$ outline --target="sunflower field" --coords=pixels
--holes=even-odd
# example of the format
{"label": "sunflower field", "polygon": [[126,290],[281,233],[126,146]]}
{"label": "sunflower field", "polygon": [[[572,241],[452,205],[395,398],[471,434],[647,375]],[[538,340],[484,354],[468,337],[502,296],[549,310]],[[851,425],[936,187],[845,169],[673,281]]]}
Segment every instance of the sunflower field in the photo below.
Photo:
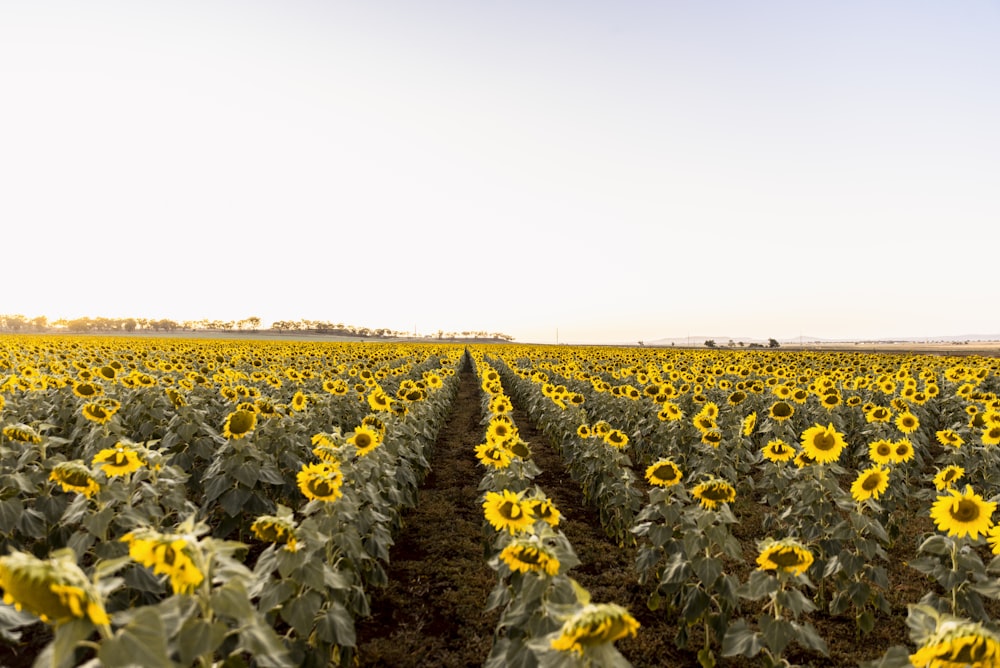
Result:
{"label": "sunflower field", "polygon": [[36,659],[37,665],[170,666],[243,665],[247,659],[261,666],[349,665],[354,645],[356,618],[366,615],[370,590],[384,583],[390,544],[428,468],[428,449],[451,405],[462,348],[455,346],[402,346],[102,338],[10,337],[0,339],[0,543],[0,588],[3,594],[0,634],[15,647],[25,629],[40,621],[52,625],[53,637]]}
{"label": "sunflower field", "polygon": [[[478,466],[484,559],[496,575],[496,586],[481,604],[498,619],[486,666],[629,666],[627,644],[643,642],[644,619],[660,619],[671,628],[669,642],[703,666],[835,665],[833,641],[869,648],[881,628],[898,628],[899,635],[852,662],[869,666],[1000,666],[1000,526],[993,522],[1000,491],[1000,363],[996,358],[893,354],[407,343],[356,343],[40,336],[0,337],[0,634],[11,657],[39,627],[49,632],[31,659],[39,666],[358,666],[357,623],[369,616],[371,595],[387,584],[391,549],[434,466],[434,443],[454,406],[461,373],[473,373],[479,386],[481,429],[467,455]],[[539,480],[538,452],[553,449],[558,468],[575,483],[601,532],[633,562],[628,574],[642,601],[594,600],[576,574],[583,565],[563,528],[586,518],[565,516]],[[516,409],[543,438],[522,440]]]}

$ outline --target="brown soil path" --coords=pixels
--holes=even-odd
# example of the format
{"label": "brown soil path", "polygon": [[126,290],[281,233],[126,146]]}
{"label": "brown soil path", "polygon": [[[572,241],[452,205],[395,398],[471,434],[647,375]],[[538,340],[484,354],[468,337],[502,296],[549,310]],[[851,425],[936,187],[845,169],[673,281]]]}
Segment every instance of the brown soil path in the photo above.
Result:
{"label": "brown soil path", "polygon": [[358,667],[419,667],[462,668],[482,665],[490,651],[499,613],[484,613],[486,599],[496,582],[496,573],[487,566],[483,540],[483,516],[478,504],[478,484],[482,476],[473,449],[483,438],[480,387],[468,361],[460,369],[460,386],[452,412],[437,438],[431,458],[431,470],[420,489],[417,506],[405,514],[403,528],[390,552],[387,587],[372,592],[372,616],[358,621]]}

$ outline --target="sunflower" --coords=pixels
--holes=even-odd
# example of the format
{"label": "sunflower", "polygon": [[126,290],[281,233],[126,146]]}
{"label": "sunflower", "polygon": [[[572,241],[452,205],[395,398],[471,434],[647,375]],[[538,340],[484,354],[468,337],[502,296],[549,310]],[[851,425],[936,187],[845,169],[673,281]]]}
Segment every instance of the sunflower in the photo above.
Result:
{"label": "sunflower", "polygon": [[512,454],[509,450],[494,443],[486,442],[475,447],[476,458],[485,466],[497,469],[507,468],[513,459]]}
{"label": "sunflower", "polygon": [[715,418],[705,415],[699,414],[694,417],[692,422],[695,427],[702,433],[713,429],[717,429],[717,426]]}
{"label": "sunflower", "polygon": [[387,412],[392,410],[393,406],[393,400],[381,388],[377,388],[368,393],[367,402],[372,410]]}
{"label": "sunflower", "polygon": [[300,391],[296,391],[291,399],[290,406],[292,410],[297,412],[305,410],[308,404],[308,399],[304,393]]}
{"label": "sunflower", "polygon": [[675,422],[683,419],[684,413],[682,409],[674,403],[669,401],[663,403],[657,414],[658,420],[665,422]]}
{"label": "sunflower", "polygon": [[879,439],[869,444],[869,458],[873,463],[881,465],[889,464],[895,462],[894,458],[895,450],[894,445],[891,441],[884,439]]}
{"label": "sunflower", "polygon": [[93,399],[102,395],[103,393],[103,389],[95,383],[87,382],[73,382],[72,392],[77,396],[84,399]]}
{"label": "sunflower", "polygon": [[342,379],[329,379],[323,382],[322,387],[323,390],[328,393],[337,396],[342,396],[347,394],[349,387],[347,383]]}
{"label": "sunflower", "polygon": [[191,593],[204,581],[204,574],[195,561],[197,554],[196,544],[190,536],[175,534],[162,534],[152,529],[146,528],[127,533],[120,540],[128,544],[129,556],[135,561],[146,567],[152,567],[155,575],[168,575],[174,594]]}
{"label": "sunflower", "polygon": [[514,572],[529,573],[527,572],[543,573],[551,576],[558,575],[560,563],[556,555],[549,551],[536,536],[516,537],[500,553],[499,558]]}
{"label": "sunflower", "polygon": [[600,420],[592,425],[592,430],[595,436],[602,438],[608,434],[612,429],[611,424],[604,420]]}
{"label": "sunflower", "polygon": [[3,592],[3,602],[19,611],[26,611],[40,618],[43,622],[57,625],[75,619],[86,619],[95,625],[106,626],[111,623],[99,594],[80,568],[72,551],[68,550],[58,550],[49,559],[42,560],[29,553],[15,551],[0,558],[0,588]]}
{"label": "sunflower", "polygon": [[498,394],[491,398],[488,404],[488,408],[489,412],[495,415],[509,413],[513,411],[513,406],[510,399],[506,395]]}
{"label": "sunflower", "polygon": [[636,636],[640,624],[623,607],[616,604],[606,603],[604,604],[586,604],[572,616],[563,623],[558,635],[551,643],[550,648],[561,651],[571,651],[582,656],[585,647],[610,643],[623,638]]}
{"label": "sunflower", "polygon": [[297,528],[290,516],[282,516],[265,515],[257,517],[251,526],[252,533],[260,540],[282,545],[286,551],[294,552],[298,550],[297,533]]}
{"label": "sunflower", "polygon": [[852,484],[850,489],[852,497],[855,501],[859,502],[869,499],[876,499],[887,489],[889,480],[889,471],[877,465],[860,472]]}
{"label": "sunflower", "polygon": [[225,438],[235,440],[240,439],[246,436],[255,428],[257,415],[255,411],[251,411],[240,409],[231,413],[227,416],[222,430],[222,434]]}
{"label": "sunflower", "polygon": [[891,421],[892,414],[891,410],[883,406],[874,405],[865,411],[865,417],[867,422],[872,423],[883,423]]}
{"label": "sunflower", "polygon": [[531,511],[535,518],[543,520],[548,524],[553,527],[558,525],[562,516],[552,500],[546,497],[538,498],[529,496],[528,501]]}
{"label": "sunflower", "polygon": [[981,441],[983,445],[993,446],[1000,444],[1000,425],[992,424],[994,425],[988,425],[983,431],[981,435]]}
{"label": "sunflower", "polygon": [[742,436],[748,437],[752,434],[756,423],[757,416],[756,412],[752,412],[745,417],[742,423]]}
{"label": "sunflower", "polygon": [[582,439],[587,439],[592,435],[591,428],[588,424],[582,424],[578,426],[576,433],[578,437]]}
{"label": "sunflower", "polygon": [[937,440],[941,445],[955,448],[959,448],[964,442],[961,436],[953,429],[944,429],[936,432],[935,436]]}
{"label": "sunflower", "polygon": [[797,575],[805,573],[814,561],[814,557],[807,547],[794,538],[787,538],[777,541],[769,538],[762,543],[759,548],[759,554],[756,560],[759,570],[772,570]]}
{"label": "sunflower", "polygon": [[782,440],[775,439],[768,442],[762,449],[763,457],[768,460],[777,463],[786,462],[792,460],[796,455],[796,449]]}
{"label": "sunflower", "polygon": [[713,510],[717,509],[722,503],[730,503],[736,499],[736,491],[728,482],[713,477],[706,481],[697,485],[691,492],[694,497],[699,500],[702,507],[706,509]]}
{"label": "sunflower", "polygon": [[494,417],[490,422],[486,430],[486,441],[496,444],[501,444],[517,437],[517,429],[511,420],[498,417]]}
{"label": "sunflower", "polygon": [[613,429],[603,436],[604,442],[613,447],[620,450],[625,448],[628,444],[629,440],[628,436],[620,430],[616,429]]}
{"label": "sunflower", "polygon": [[343,483],[343,476],[338,461],[322,461],[321,462],[303,465],[297,476],[297,482],[300,490],[308,499],[329,502],[335,501],[342,496],[341,487]]}
{"label": "sunflower", "polygon": [[359,456],[364,456],[370,453],[382,443],[382,436],[374,427],[367,425],[360,425],[354,431],[352,435],[346,441],[355,446]]}
{"label": "sunflower", "polygon": [[793,461],[797,468],[802,469],[817,463],[808,453],[803,450],[801,450],[794,456]]}
{"label": "sunflower", "polygon": [[22,423],[5,426],[2,430],[3,436],[12,441],[35,444],[41,443],[42,437],[31,427]]}
{"label": "sunflower", "polygon": [[956,481],[964,475],[965,471],[963,467],[955,465],[949,465],[937,473],[934,477],[933,481],[936,489],[940,491],[945,490],[952,487]]}
{"label": "sunflower", "polygon": [[820,402],[823,407],[831,411],[842,403],[840,394],[836,390],[832,390],[822,395]]}
{"label": "sunflower", "polygon": [[379,417],[373,414],[370,414],[361,419],[361,426],[369,426],[379,433],[380,438],[384,439],[387,429],[385,422]]}
{"label": "sunflower", "polygon": [[731,406],[736,406],[740,404],[747,399],[747,393],[741,390],[737,390],[730,393],[727,399],[727,404]]}
{"label": "sunflower", "polygon": [[787,420],[794,414],[794,409],[790,404],[780,399],[772,404],[769,409],[769,415],[771,419],[779,422]]}
{"label": "sunflower", "polygon": [[801,443],[803,447],[803,451],[818,463],[825,463],[836,462],[846,444],[843,435],[836,430],[831,422],[827,427],[817,424],[806,430],[801,437]]}
{"label": "sunflower", "polygon": [[81,411],[84,417],[89,420],[98,424],[105,424],[109,422],[120,406],[120,403],[114,400],[99,401],[89,402],[83,405]]}
{"label": "sunflower", "polygon": [[908,657],[911,665],[917,668],[993,668],[1000,665],[1000,637],[977,622],[956,618],[940,623],[934,633],[921,644],[917,651]]}
{"label": "sunflower", "polygon": [[646,468],[645,478],[650,485],[662,487],[668,487],[680,483],[683,477],[682,471],[671,459],[665,458],[661,458]]}
{"label": "sunflower", "polygon": [[906,411],[897,415],[895,422],[897,429],[904,434],[910,434],[916,431],[919,426],[919,420],[917,416],[911,412]]}
{"label": "sunflower", "polygon": [[102,471],[110,478],[129,474],[141,468],[145,464],[139,452],[135,449],[136,444],[126,441],[119,441],[114,447],[101,450],[92,458],[92,465]]}
{"label": "sunflower", "polygon": [[986,534],[992,526],[991,516],[996,507],[996,502],[985,501],[980,495],[974,493],[968,484],[963,492],[950,488],[944,496],[938,496],[931,509],[930,516],[935,522],[939,530],[946,532],[950,536],[960,537],[967,535],[975,541],[981,534]]}
{"label": "sunflower", "polygon": [[712,428],[702,432],[701,443],[708,445],[714,448],[718,448],[722,441],[723,435],[719,428]]}
{"label": "sunflower", "polygon": [[910,440],[904,438],[896,441],[892,444],[893,452],[891,460],[894,463],[901,463],[909,461],[913,459],[915,455],[914,448]]}
{"label": "sunflower", "polygon": [[59,483],[65,493],[79,493],[89,498],[100,491],[100,486],[89,468],[80,459],[57,463],[49,475],[50,481]]}
{"label": "sunflower", "polygon": [[529,528],[535,520],[530,500],[525,499],[518,493],[506,489],[501,492],[487,492],[482,505],[486,520],[498,531],[507,531],[513,535]]}

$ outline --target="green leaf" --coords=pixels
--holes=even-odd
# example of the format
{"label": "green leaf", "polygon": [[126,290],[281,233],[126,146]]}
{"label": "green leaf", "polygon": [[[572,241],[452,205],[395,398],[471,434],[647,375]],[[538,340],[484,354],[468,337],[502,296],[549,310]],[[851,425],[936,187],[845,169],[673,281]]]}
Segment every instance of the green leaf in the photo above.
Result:
{"label": "green leaf", "polygon": [[252,460],[244,460],[237,465],[229,468],[227,472],[240,483],[250,490],[256,485],[259,478],[259,472],[260,468],[258,463]]}
{"label": "green leaf", "polygon": [[254,614],[255,610],[242,583],[234,580],[230,580],[212,594],[211,601],[212,607],[216,613],[237,620],[241,620]]}
{"label": "green leaf", "polygon": [[18,520],[18,530],[23,533],[27,537],[34,539],[40,539],[44,537],[46,533],[46,524],[42,514],[32,509],[25,508]]}
{"label": "green leaf", "polygon": [[698,556],[691,560],[692,568],[704,586],[711,587],[722,573],[723,567],[722,562],[718,559],[702,556]]}
{"label": "green leaf", "polygon": [[237,517],[243,512],[245,506],[252,495],[252,491],[242,487],[234,487],[223,494],[219,500],[219,504],[229,517]]}
{"label": "green leaf", "polygon": [[752,600],[759,600],[779,590],[779,582],[775,576],[765,571],[755,570],[750,575],[746,583],[740,587],[740,596]]}
{"label": "green leaf", "polygon": [[729,626],[722,641],[721,655],[725,657],[737,656],[754,657],[765,647],[760,633],[751,630],[744,619],[738,619]]}
{"label": "green leaf", "polygon": [[869,610],[864,610],[857,616],[856,621],[858,627],[864,634],[868,634],[874,629],[875,621],[874,614]]}
{"label": "green leaf", "polygon": [[762,635],[769,650],[775,655],[780,655],[788,645],[796,636],[796,630],[790,621],[783,619],[776,619],[767,615],[763,615],[759,620]]}
{"label": "green leaf", "polygon": [[808,624],[800,624],[792,622],[791,625],[794,630],[795,639],[801,645],[819,652],[825,656],[829,655],[827,644],[812,626]]}
{"label": "green leaf", "polygon": [[948,538],[940,534],[933,534],[924,541],[918,549],[918,552],[925,552],[930,554],[947,555],[951,553],[953,542]]}
{"label": "green leaf", "polygon": [[150,607],[136,612],[131,622],[121,629],[111,638],[104,641],[98,651],[98,656],[105,667],[109,668],[142,666],[146,668],[175,668],[168,655],[165,628],[159,615],[155,609]]}
{"label": "green leaf", "polygon": [[212,622],[198,618],[192,618],[183,626],[177,638],[177,645],[179,649],[181,663],[185,665],[192,665],[199,656],[212,657],[216,649],[221,645],[225,638],[228,630],[226,624],[220,621]]}
{"label": "green leaf", "polygon": [[343,605],[334,600],[324,615],[319,618],[317,625],[317,632],[320,638],[327,642],[334,643],[341,646],[353,647],[356,643],[356,632],[354,619]]}
{"label": "green leaf", "polygon": [[313,630],[317,613],[322,603],[322,598],[318,592],[310,591],[286,602],[280,613],[282,619],[292,626],[300,637],[307,637]]}
{"label": "green leaf", "polygon": [[16,528],[24,509],[23,503],[16,497],[11,498],[0,501],[0,532],[7,534],[11,534]]}
{"label": "green leaf", "polygon": [[294,663],[280,638],[271,627],[263,623],[258,616],[254,616],[251,623],[243,627],[240,632],[240,643],[254,658],[255,664],[263,668],[286,668]]}
{"label": "green leaf", "polygon": [[296,588],[292,582],[281,580],[283,581],[270,581],[265,584],[259,597],[257,608],[262,612],[266,613],[282,605],[295,594]]}

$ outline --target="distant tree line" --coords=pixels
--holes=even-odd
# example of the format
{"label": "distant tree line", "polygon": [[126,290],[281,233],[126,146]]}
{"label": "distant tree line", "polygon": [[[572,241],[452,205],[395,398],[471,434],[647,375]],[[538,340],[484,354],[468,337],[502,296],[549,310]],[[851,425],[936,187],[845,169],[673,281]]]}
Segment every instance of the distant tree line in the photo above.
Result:
{"label": "distant tree line", "polygon": [[[212,332],[260,332],[262,323],[261,317],[253,316],[237,320],[188,320],[180,322],[168,319],[87,317],[72,319],[58,319],[50,322],[46,316],[28,317],[18,314],[0,314],[0,331],[16,333],[66,332],[77,333],[122,332],[126,333],[145,332],[201,331]],[[405,338],[417,336],[407,332],[385,328],[371,328],[317,320],[301,319],[292,321],[283,320],[274,322],[268,331],[283,332],[297,332],[367,338]],[[513,341],[514,337],[501,333],[491,333],[482,331],[445,332],[439,329],[436,334],[428,334],[418,338],[454,339],[467,338]]]}

